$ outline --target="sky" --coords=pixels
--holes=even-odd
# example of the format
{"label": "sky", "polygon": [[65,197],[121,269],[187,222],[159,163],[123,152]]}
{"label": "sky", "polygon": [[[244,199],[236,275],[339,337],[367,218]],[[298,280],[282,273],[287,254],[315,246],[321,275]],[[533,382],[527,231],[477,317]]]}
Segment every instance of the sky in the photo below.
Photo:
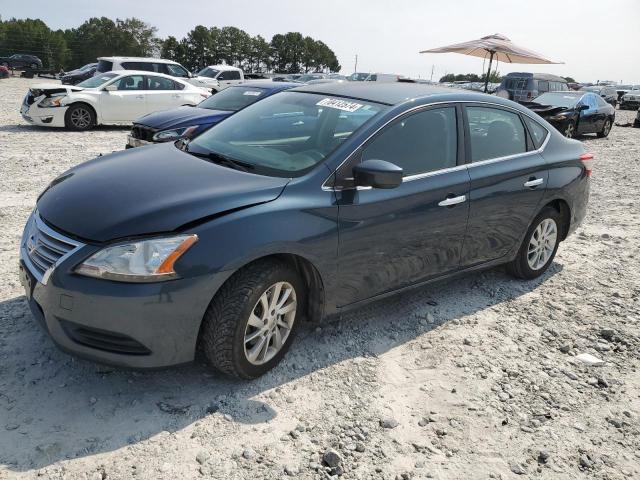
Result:
{"label": "sky", "polygon": [[150,2],[127,0],[108,0],[104,2],[77,0],[0,0],[1,18],[40,18],[53,29],[75,27],[94,15],[115,18],[137,17],[157,27],[159,36],[183,36],[197,24],[208,26],[237,26],[253,36],[259,34],[269,40],[273,34],[297,31],[323,41],[335,51],[345,75],[354,72],[356,54],[358,71],[393,73],[423,78],[438,79],[446,73],[482,73],[483,59],[455,54],[418,54],[423,50],[474,39],[493,33],[502,33],[518,44],[564,64],[558,65],[533,65],[499,64],[498,69],[502,74],[514,71],[542,72],[573,77],[579,81],[609,80],[626,83],[640,83],[640,63],[637,58],[640,41],[640,0],[532,0],[527,2],[506,0],[241,0],[157,0]]}

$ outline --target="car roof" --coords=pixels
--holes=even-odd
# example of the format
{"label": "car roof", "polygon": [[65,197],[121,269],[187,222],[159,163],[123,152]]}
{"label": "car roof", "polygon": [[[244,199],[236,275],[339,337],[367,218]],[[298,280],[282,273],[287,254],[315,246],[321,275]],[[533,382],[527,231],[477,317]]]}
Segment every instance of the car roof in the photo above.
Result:
{"label": "car roof", "polygon": [[486,101],[488,97],[493,100],[499,99],[497,97],[470,91],[423,84],[400,82],[385,83],[381,82],[334,82],[319,84],[305,85],[292,89],[296,91],[346,97],[390,105],[396,105],[409,100],[436,95],[448,95],[451,100],[463,98],[469,101],[474,101],[473,97],[481,97],[479,101]]}
{"label": "car roof", "polygon": [[165,78],[180,82],[186,85],[193,85],[188,82],[180,78],[165,74],[157,72],[153,72],[141,70],[113,70],[108,72],[103,72],[100,74],[107,74],[112,73],[118,76],[126,74],[135,75],[133,74],[139,75],[156,76]]}
{"label": "car roof", "polygon": [[562,77],[556,75],[543,73],[521,72],[512,72],[507,74],[504,78],[532,78],[538,80],[556,81],[558,82],[567,83],[567,80]]}
{"label": "car roof", "polygon": [[131,60],[138,61],[143,61],[149,63],[157,63],[174,64],[178,64],[177,62],[170,60],[160,58],[144,57],[138,57],[116,56],[104,56],[102,57],[98,57],[97,60],[103,60],[112,61],[116,60],[123,61]]}
{"label": "car roof", "polygon": [[241,71],[241,69],[240,68],[228,65],[220,64],[216,64],[218,65],[208,65],[207,68],[210,68],[222,71]]}
{"label": "car roof", "polygon": [[243,87],[260,88],[272,90],[282,90],[297,87],[302,84],[298,82],[288,82],[274,81],[270,79],[258,79],[248,81],[235,85],[229,88],[239,88]]}

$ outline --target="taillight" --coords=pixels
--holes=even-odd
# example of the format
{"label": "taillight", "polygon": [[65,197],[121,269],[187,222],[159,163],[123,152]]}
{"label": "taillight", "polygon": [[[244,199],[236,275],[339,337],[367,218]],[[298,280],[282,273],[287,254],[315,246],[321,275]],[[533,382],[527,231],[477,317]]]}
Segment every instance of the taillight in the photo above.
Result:
{"label": "taillight", "polygon": [[591,177],[592,175],[592,164],[594,160],[594,155],[591,153],[583,153],[579,158],[579,160],[583,162],[585,166],[585,170],[587,177]]}
{"label": "taillight", "polygon": [[531,91],[527,92],[527,97],[529,100],[532,96],[532,93],[530,92]]}

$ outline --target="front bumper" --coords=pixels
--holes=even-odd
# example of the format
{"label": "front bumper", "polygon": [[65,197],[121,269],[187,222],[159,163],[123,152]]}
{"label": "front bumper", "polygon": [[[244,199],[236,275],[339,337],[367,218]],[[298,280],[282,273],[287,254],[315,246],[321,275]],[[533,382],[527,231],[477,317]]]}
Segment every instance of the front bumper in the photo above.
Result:
{"label": "front bumper", "polygon": [[627,100],[623,99],[620,103],[620,108],[622,109],[633,110],[637,110],[640,106],[640,100]]}
{"label": "front bumper", "polygon": [[52,270],[45,280],[38,281],[29,260],[24,240],[20,252],[21,279],[30,308],[36,320],[62,350],[97,362],[130,368],[158,368],[190,362],[194,359],[200,325],[211,298],[228,277],[227,272],[154,283],[126,283],[90,278],[73,273],[73,267],[101,247],[82,244]]}
{"label": "front bumper", "polygon": [[51,108],[40,108],[35,103],[29,106],[23,103],[20,112],[23,118],[24,119],[31,124],[40,126],[65,128],[65,114],[68,108],[66,106]]}

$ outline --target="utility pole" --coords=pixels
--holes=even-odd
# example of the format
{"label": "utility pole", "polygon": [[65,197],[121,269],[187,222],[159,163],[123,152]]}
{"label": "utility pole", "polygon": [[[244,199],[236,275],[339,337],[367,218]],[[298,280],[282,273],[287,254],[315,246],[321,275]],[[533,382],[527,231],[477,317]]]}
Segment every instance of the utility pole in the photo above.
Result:
{"label": "utility pole", "polygon": [[354,73],[358,72],[357,71],[358,57],[357,53],[355,56],[355,60]]}

